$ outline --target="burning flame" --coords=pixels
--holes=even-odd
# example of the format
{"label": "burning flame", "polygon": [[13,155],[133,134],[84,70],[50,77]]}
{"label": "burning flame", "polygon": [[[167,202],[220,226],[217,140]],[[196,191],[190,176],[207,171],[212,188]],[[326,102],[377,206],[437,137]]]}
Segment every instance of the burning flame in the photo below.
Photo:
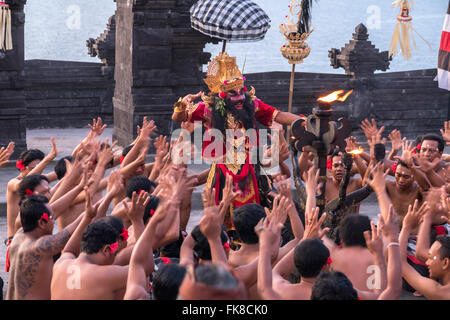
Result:
{"label": "burning flame", "polygon": [[342,96],[340,95],[345,91],[343,90],[339,90],[332,93],[326,96],[322,97],[321,97],[317,100],[320,101],[330,103],[336,101],[345,101],[349,95],[353,92],[353,89]]}
{"label": "burning flame", "polygon": [[349,154],[356,155],[362,154],[364,151],[360,146],[359,148],[348,152]]}

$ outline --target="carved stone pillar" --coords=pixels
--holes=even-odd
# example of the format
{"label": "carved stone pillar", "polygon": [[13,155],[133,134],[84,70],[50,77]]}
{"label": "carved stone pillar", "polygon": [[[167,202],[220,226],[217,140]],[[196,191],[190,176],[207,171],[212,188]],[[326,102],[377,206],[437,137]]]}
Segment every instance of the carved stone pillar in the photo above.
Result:
{"label": "carved stone pillar", "polygon": [[24,29],[25,19],[24,6],[27,0],[7,0],[6,3],[10,6],[12,21],[12,29],[13,49],[5,52],[0,51],[0,146],[6,146],[11,141],[15,141],[15,151],[11,159],[17,158],[20,153],[26,149],[26,106],[24,89],[25,85],[24,66]]}
{"label": "carved stone pillar", "polygon": [[161,134],[167,135],[171,132],[172,126],[171,115],[173,111],[172,106],[179,96],[192,92],[198,92],[202,87],[202,65],[208,62],[210,55],[203,53],[204,45],[212,39],[201,34],[190,27],[189,7],[196,1],[190,0],[135,0],[117,0],[116,23],[115,80],[116,84],[113,101],[114,107],[114,129],[113,138],[119,141],[120,145],[125,146],[132,142],[136,134],[136,126],[141,123],[143,115],[155,120]]}
{"label": "carved stone pillar", "polygon": [[349,118],[352,122],[355,129],[359,128],[360,122],[365,118],[371,116],[371,92],[370,88],[374,72],[378,70],[384,71],[388,70],[391,59],[387,51],[380,52],[368,39],[367,29],[363,24],[359,24],[355,29],[355,33],[353,33],[353,39],[348,42],[343,48],[339,49],[332,48],[329,52],[329,56],[331,60],[331,64],[335,69],[339,68],[343,68],[346,74],[353,76],[348,82],[348,87],[345,89],[356,89],[348,103],[349,110],[348,111]]}

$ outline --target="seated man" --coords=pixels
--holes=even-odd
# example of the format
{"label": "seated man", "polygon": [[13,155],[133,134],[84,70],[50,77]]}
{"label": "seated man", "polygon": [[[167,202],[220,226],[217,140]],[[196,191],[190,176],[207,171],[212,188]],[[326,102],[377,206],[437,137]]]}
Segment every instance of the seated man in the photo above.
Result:
{"label": "seated man", "polygon": [[370,221],[368,216],[352,214],[345,217],[342,221],[339,228],[339,235],[342,245],[340,248],[333,245],[330,249],[333,262],[332,266],[333,270],[343,272],[350,280],[356,289],[363,291],[370,291],[373,289],[367,287],[367,278],[371,275],[369,267],[375,265],[373,255],[368,251],[363,232],[371,230]]}
{"label": "seated man", "polygon": [[51,207],[47,204],[48,198],[41,196],[30,196],[22,202],[20,209],[21,224],[23,229],[19,230],[12,240],[7,256],[9,257],[10,265],[10,271],[8,288],[6,298],[9,300],[45,300],[50,299],[50,285],[54,261],[53,256],[57,255],[64,247],[77,226],[80,222],[82,216],[57,234],[53,235],[54,221]]}
{"label": "seated man", "polygon": [[420,204],[422,203],[423,195],[423,191],[424,191],[414,179],[414,173],[410,166],[400,160],[392,167],[395,177],[395,181],[387,180],[386,183],[386,191],[392,203],[400,221],[400,224],[407,212],[409,206],[414,204],[415,200],[418,199]]}
{"label": "seated man", "polygon": [[[88,225],[82,235],[80,253],[78,257],[76,256],[78,244],[74,242],[65,248],[60,258],[56,263],[53,269],[53,277],[51,283],[51,299],[62,300],[60,299],[83,300],[114,300],[118,291],[122,291],[126,288],[126,284],[128,273],[128,266],[123,266],[113,265],[118,247],[118,241],[117,232],[110,224],[103,220],[99,220]],[[81,233],[81,228],[76,232]]]}
{"label": "seated man", "polygon": [[[329,269],[330,259],[330,252],[320,239],[306,239],[301,242],[276,265],[272,272],[273,278],[273,290],[278,293],[283,300],[310,300],[311,292],[312,287],[320,273]],[[289,274],[293,271],[294,265],[301,277],[300,283],[291,284],[286,279]]]}
{"label": "seated man", "polygon": [[416,228],[422,216],[419,211],[410,210],[405,217],[399,240],[402,259],[402,274],[404,279],[416,290],[423,294],[427,299],[440,300],[446,300],[450,299],[450,236],[446,235],[438,236],[428,251],[428,257],[426,261],[430,278],[424,277],[417,272],[406,260],[408,239],[412,229]]}

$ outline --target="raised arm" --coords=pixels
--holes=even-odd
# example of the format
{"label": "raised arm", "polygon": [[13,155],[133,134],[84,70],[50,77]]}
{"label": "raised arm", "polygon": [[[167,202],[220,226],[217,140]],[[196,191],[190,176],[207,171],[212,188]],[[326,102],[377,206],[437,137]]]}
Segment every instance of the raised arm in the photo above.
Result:
{"label": "raised arm", "polygon": [[83,217],[73,233],[62,251],[62,254],[58,261],[62,261],[65,259],[72,259],[78,256],[80,252],[80,247],[81,243],[82,235],[85,229],[88,225],[94,218],[96,215],[99,204],[93,206],[91,202],[91,196],[88,190],[87,185],[84,189],[86,193],[85,211]]}
{"label": "raised arm", "polygon": [[54,137],[51,137],[52,148],[50,152],[47,156],[45,156],[43,160],[39,162],[39,164],[28,173],[28,175],[41,174],[49,163],[56,157],[59,152],[56,147],[55,141]]}
{"label": "raised arm", "polygon": [[259,238],[259,253],[257,279],[257,288],[260,295],[264,300],[281,300],[281,296],[272,288],[272,261],[271,252],[278,249],[276,246],[278,246],[277,240],[279,240],[281,232],[282,225],[274,223],[273,221],[269,221],[267,218],[263,218],[254,229]]}
{"label": "raised arm", "polygon": [[411,233],[420,223],[420,221],[424,213],[419,210],[414,210],[410,205],[408,212],[403,221],[403,225],[400,234],[400,248],[402,263],[402,276],[414,289],[420,292],[428,299],[450,299],[450,295],[448,293],[437,281],[420,275],[406,260],[407,254],[407,250],[408,238]]}
{"label": "raised arm", "polygon": [[381,215],[379,215],[379,226],[388,242],[387,246],[388,248],[387,284],[386,289],[379,294],[378,300],[394,300],[399,299],[402,291],[402,264],[400,255],[399,234],[399,226],[398,219],[391,206],[391,209],[387,220],[385,221]]}
{"label": "raised arm", "polygon": [[165,203],[159,205],[154,215],[150,220],[141,236],[134,247],[131,257],[129,268],[126,291],[124,298],[126,300],[149,299],[149,296],[147,292],[148,286],[148,275],[152,272],[154,267],[153,254],[152,254],[155,242],[160,242],[165,232],[167,232],[167,225],[161,225],[161,223],[164,219],[167,212],[167,206]]}

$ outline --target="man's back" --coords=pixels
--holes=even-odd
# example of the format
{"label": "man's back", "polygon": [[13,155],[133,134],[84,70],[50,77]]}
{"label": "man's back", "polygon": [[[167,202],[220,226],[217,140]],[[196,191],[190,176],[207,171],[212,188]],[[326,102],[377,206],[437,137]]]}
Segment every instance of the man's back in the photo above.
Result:
{"label": "man's back", "polygon": [[117,298],[119,291],[125,291],[128,266],[103,265],[99,265],[92,263],[85,256],[74,259],[67,259],[56,264],[53,270],[53,276],[51,284],[51,300],[113,300]]}
{"label": "man's back", "polygon": [[367,284],[372,282],[367,280],[375,273],[369,266],[375,266],[372,256],[368,249],[360,246],[352,246],[348,247],[333,250],[331,255],[332,259],[332,269],[335,271],[339,271],[345,274],[350,280],[356,289],[366,291],[371,291],[375,288],[368,288]]}
{"label": "man's back", "polygon": [[11,264],[8,289],[6,298],[9,300],[31,300],[50,299],[50,283],[52,275],[53,261],[53,257],[45,253],[45,249],[35,244],[40,239],[34,239],[23,233],[19,233],[14,237],[9,250],[9,256]]}

